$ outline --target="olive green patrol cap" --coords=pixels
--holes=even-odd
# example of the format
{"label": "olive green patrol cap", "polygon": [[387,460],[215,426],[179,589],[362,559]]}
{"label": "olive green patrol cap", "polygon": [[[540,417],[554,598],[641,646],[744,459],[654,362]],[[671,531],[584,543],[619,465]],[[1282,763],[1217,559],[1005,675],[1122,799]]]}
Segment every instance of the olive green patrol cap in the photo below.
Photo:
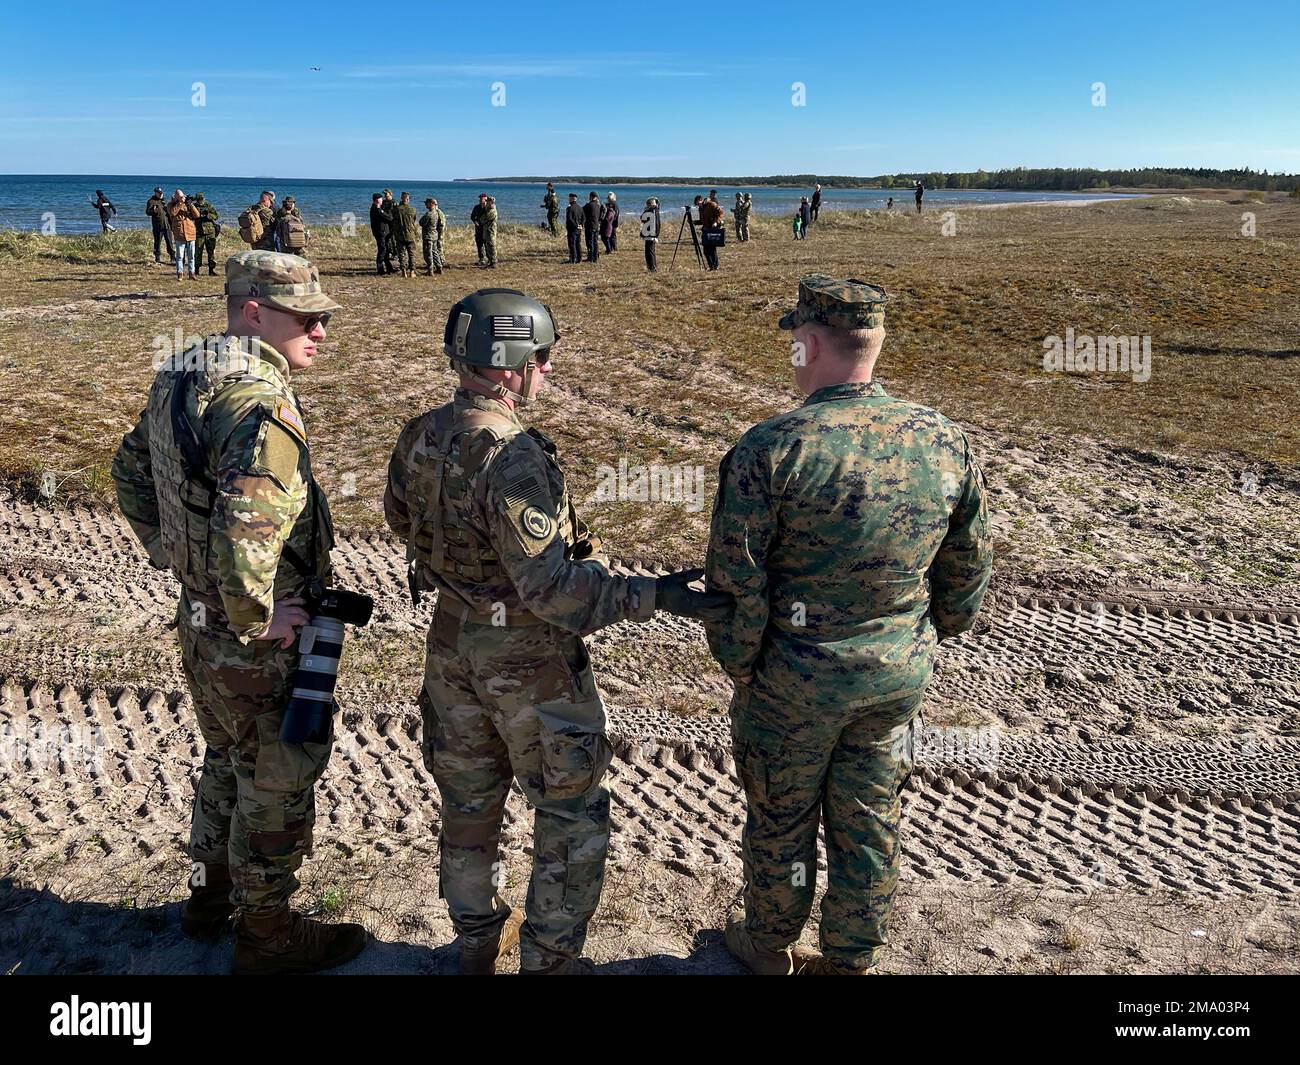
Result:
{"label": "olive green patrol cap", "polygon": [[229,296],[248,296],[275,309],[300,314],[309,314],[339,310],[341,306],[328,297],[321,288],[318,269],[306,259],[295,255],[267,250],[249,250],[237,254],[227,259],[225,293]]}
{"label": "olive green patrol cap", "polygon": [[883,287],[854,279],[838,280],[822,273],[801,278],[797,306],[782,317],[778,324],[781,329],[793,329],[804,323],[814,322],[834,328],[851,329],[873,328],[883,324],[884,308],[889,298]]}

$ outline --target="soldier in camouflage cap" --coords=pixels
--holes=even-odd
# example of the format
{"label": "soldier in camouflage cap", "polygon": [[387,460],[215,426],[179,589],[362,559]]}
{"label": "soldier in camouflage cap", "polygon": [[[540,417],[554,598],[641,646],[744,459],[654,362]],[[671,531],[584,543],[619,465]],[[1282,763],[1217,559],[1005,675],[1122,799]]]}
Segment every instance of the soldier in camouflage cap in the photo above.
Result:
{"label": "soldier in camouflage cap", "polygon": [[206,750],[196,791],[189,845],[195,871],[181,924],[188,935],[209,939],[223,933],[237,908],[236,973],[305,972],[332,967],[358,954],[366,940],[360,925],[323,925],[290,912],[289,898],[299,884],[294,875],[311,845],[315,785],[329,758],[332,742],[293,744],[279,740],[280,723],[299,656],[294,633],[309,619],[304,597],[328,584],[333,537],[328,505],[312,474],[305,418],[291,385],[290,373],[310,368],[336,303],[322,292],[316,267],[302,258],[268,251],[246,251],[227,261],[227,330],[161,362],[139,423],[124,438],[112,465],[119,505],[156,567],[170,570],[183,586],[177,616],[182,663]]}
{"label": "soldier in camouflage cap", "polygon": [[254,250],[239,253],[227,261],[225,290],[228,297],[247,297],[256,300],[258,304],[292,315],[308,316],[325,314],[342,308],[325,294],[320,284],[318,268],[307,259],[287,253]]}
{"label": "soldier in camouflage cap", "polygon": [[783,315],[778,324],[782,330],[792,330],[805,323],[817,323],[839,330],[873,329],[883,325],[885,306],[889,298],[883,287],[853,279],[840,280],[821,274],[808,276],[800,280],[798,302],[795,308]]}
{"label": "soldier in camouflage cap", "polygon": [[[708,587],[735,595],[737,609],[729,623],[707,626],[711,652],[736,684],[731,710],[734,754],[749,806],[741,851],[745,869],[745,917],[729,924],[725,939],[732,952],[755,972],[853,974],[871,972],[883,943],[898,878],[900,792],[910,772],[920,704],[930,677],[936,643],[971,627],[991,574],[990,538],[982,478],[962,430],[937,412],[887,395],[872,373],[884,339],[885,291],[876,285],[818,275],[802,279],[797,306],[778,323],[792,334],[796,386],[808,397],[802,406],[752,427],[722,461],[706,568]],[[824,819],[828,868],[818,955],[796,946],[813,904],[819,822]]]}

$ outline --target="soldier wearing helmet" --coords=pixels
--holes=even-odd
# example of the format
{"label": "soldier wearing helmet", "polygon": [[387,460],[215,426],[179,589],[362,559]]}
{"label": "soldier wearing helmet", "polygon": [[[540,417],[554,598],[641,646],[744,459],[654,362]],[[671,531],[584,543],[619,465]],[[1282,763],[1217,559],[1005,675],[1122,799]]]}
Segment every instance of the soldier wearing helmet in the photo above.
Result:
{"label": "soldier wearing helmet", "polygon": [[[491,974],[500,958],[519,941],[522,973],[565,974],[590,970],[581,953],[601,889],[609,835],[609,793],[600,783],[612,756],[603,709],[582,637],[616,621],[648,619],[656,609],[703,619],[726,618],[731,597],[688,589],[702,571],[683,571],[660,579],[613,575],[572,503],[554,445],[535,429],[525,430],[517,414],[537,396],[554,366],[553,348],[559,337],[550,309],[520,292],[498,288],[476,291],[450,308],[443,348],[460,380],[452,402],[414,418],[402,431],[389,465],[385,510],[388,524],[406,541],[412,594],[437,590],[421,698],[424,759],[442,794],[440,889],[461,942],[461,973]],[[522,923],[494,891],[502,817],[512,777],[536,809],[533,872]]]}

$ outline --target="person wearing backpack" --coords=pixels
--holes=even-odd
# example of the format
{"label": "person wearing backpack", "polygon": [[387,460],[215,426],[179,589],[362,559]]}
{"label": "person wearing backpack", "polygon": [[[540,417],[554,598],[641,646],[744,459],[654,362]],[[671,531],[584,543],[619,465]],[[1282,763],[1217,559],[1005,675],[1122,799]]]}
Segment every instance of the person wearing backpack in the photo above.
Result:
{"label": "person wearing backpack", "polygon": [[159,265],[162,261],[160,251],[164,240],[168,254],[168,261],[174,261],[175,253],[167,212],[167,202],[163,194],[163,189],[160,185],[154,189],[152,197],[147,201],[145,213],[151,220],[155,261]]}
{"label": "person wearing backpack", "polygon": [[209,276],[215,276],[215,250],[220,230],[219,213],[213,204],[206,200],[204,193],[200,192],[195,195],[193,203],[199,214],[197,228],[195,267],[196,273],[202,269],[205,251],[207,256]]}
{"label": "person wearing backpack", "polygon": [[266,190],[261,193],[258,202],[246,208],[238,218],[241,239],[250,244],[253,250],[275,250],[275,192]]}
{"label": "person wearing backpack", "polygon": [[410,204],[410,192],[401,192],[400,201],[393,212],[392,231],[397,250],[398,266],[402,276],[409,278],[414,276],[414,251],[416,238],[420,231],[419,221],[415,210]]}
{"label": "person wearing backpack", "polygon": [[306,228],[293,196],[287,196],[281,207],[276,213],[275,232],[275,250],[301,256],[305,255],[309,237],[309,233]]}

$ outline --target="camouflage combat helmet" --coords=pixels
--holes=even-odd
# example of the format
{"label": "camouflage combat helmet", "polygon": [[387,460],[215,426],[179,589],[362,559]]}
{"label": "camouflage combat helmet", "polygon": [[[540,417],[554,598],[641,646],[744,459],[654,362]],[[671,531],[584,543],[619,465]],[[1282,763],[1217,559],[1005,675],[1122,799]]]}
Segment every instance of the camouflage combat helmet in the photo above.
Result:
{"label": "camouflage combat helmet", "polygon": [[493,392],[501,396],[510,395],[516,403],[525,403],[537,362],[546,362],[551,347],[561,338],[554,317],[548,307],[518,290],[491,288],[479,290],[461,299],[450,309],[444,333],[444,350],[454,370],[475,375],[482,369],[522,370],[525,378],[522,394],[514,392],[495,382],[491,382]]}
{"label": "camouflage combat helmet", "polygon": [[227,259],[225,292],[227,296],[247,296],[272,308],[294,314],[312,314],[337,311],[341,307],[323,292],[317,267],[304,258],[295,255],[267,250],[248,250]]}
{"label": "camouflage combat helmet", "polygon": [[873,328],[883,323],[885,306],[889,298],[883,287],[851,278],[842,281],[821,273],[800,279],[798,305],[782,317],[778,324],[781,329],[793,329],[802,324],[812,322],[840,329],[856,329]]}

